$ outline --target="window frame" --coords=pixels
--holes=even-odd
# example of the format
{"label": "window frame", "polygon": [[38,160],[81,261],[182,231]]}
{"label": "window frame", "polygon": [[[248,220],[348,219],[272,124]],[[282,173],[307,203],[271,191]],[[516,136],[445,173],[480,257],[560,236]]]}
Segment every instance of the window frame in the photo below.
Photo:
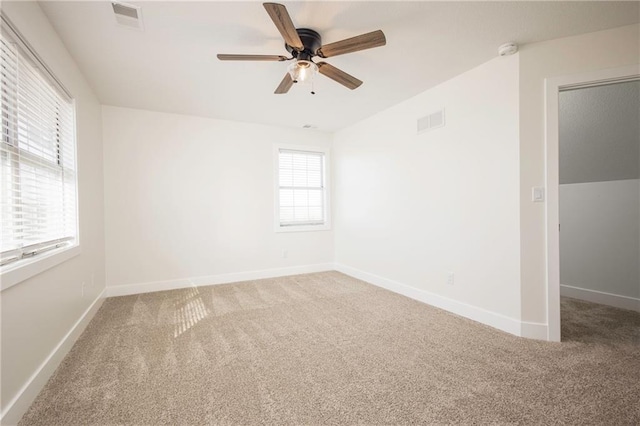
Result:
{"label": "window frame", "polygon": [[75,158],[74,183],[75,187],[75,237],[72,242],[63,246],[46,249],[34,255],[17,260],[0,267],[0,292],[60,264],[82,253],[80,242],[79,193],[78,177],[79,173],[78,168],[77,118],[76,103],[73,97],[24,37],[11,22],[5,14],[0,12],[1,30],[11,41],[16,43],[21,55],[35,68],[39,71],[41,75],[48,83],[54,91],[58,92],[60,96],[69,102],[71,109],[71,120],[70,127],[73,133],[73,154]]}
{"label": "window frame", "polygon": [[[273,153],[274,163],[273,167],[274,175],[274,229],[275,233],[295,232],[326,231],[331,229],[331,191],[330,176],[331,168],[329,148],[321,146],[285,144],[278,143],[273,145]],[[315,225],[306,224],[296,225],[280,225],[280,186],[279,163],[280,150],[288,150],[323,154],[323,191],[324,201],[323,205],[324,211],[324,223]]]}

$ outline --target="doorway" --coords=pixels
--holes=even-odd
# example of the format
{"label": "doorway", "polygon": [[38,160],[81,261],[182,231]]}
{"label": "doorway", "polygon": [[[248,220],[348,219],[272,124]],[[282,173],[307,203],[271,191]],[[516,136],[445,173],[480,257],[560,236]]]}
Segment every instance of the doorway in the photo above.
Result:
{"label": "doorway", "polygon": [[[546,80],[546,184],[547,194],[546,217],[547,259],[547,317],[548,331],[547,340],[554,341],[561,341],[561,317],[560,313],[561,289],[560,275],[561,270],[560,247],[560,175],[560,98],[563,93],[589,88],[595,88],[631,82],[640,79],[640,68],[636,66],[598,71],[585,74],[560,77]],[[565,285],[563,291],[565,295],[569,286]],[[583,177],[578,178],[589,180],[595,177],[587,178]],[[636,238],[640,238],[640,233],[636,232]],[[637,260],[636,267],[640,261],[640,255]],[[630,303],[635,303],[638,299],[633,299]],[[640,156],[635,156],[636,162]]]}
{"label": "doorway", "polygon": [[640,80],[568,88],[559,92],[559,181],[561,341],[630,340],[636,336],[626,336],[635,329],[628,326],[636,322],[629,310],[636,310],[640,297]]}

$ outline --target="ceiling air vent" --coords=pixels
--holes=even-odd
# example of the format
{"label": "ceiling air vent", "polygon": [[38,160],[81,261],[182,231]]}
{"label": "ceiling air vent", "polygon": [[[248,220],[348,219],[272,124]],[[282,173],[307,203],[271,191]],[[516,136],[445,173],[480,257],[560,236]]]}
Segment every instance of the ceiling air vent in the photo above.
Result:
{"label": "ceiling air vent", "polygon": [[127,4],[119,2],[113,2],[111,3],[116,21],[118,25],[136,29],[143,30],[144,29],[142,21],[141,11],[140,7]]}
{"label": "ceiling air vent", "polygon": [[436,128],[443,127],[445,124],[445,120],[444,109],[441,109],[417,120],[417,134]]}

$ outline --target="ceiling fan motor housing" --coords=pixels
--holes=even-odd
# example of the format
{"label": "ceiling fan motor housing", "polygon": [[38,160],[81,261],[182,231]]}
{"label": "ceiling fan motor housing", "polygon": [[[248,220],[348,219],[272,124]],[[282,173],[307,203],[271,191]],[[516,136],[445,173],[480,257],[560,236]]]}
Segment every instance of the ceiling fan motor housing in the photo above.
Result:
{"label": "ceiling fan motor housing", "polygon": [[306,28],[300,28],[296,30],[304,46],[304,50],[300,51],[296,51],[293,47],[285,43],[285,47],[297,60],[311,60],[312,57],[317,56],[316,51],[322,46],[321,37],[319,33],[313,30]]}

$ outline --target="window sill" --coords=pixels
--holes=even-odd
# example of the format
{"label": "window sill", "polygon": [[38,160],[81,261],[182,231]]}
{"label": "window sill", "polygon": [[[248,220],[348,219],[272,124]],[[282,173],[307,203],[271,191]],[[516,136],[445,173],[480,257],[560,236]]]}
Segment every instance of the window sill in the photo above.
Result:
{"label": "window sill", "polygon": [[15,262],[16,263],[8,265],[2,271],[0,275],[1,286],[0,290],[2,291],[43,272],[68,260],[80,254],[81,250],[79,245],[68,247],[64,247],[36,257]]}
{"label": "window sill", "polygon": [[301,232],[322,231],[327,231],[331,229],[330,224],[324,224],[322,225],[300,225],[284,226],[276,225],[275,230],[276,233]]}

